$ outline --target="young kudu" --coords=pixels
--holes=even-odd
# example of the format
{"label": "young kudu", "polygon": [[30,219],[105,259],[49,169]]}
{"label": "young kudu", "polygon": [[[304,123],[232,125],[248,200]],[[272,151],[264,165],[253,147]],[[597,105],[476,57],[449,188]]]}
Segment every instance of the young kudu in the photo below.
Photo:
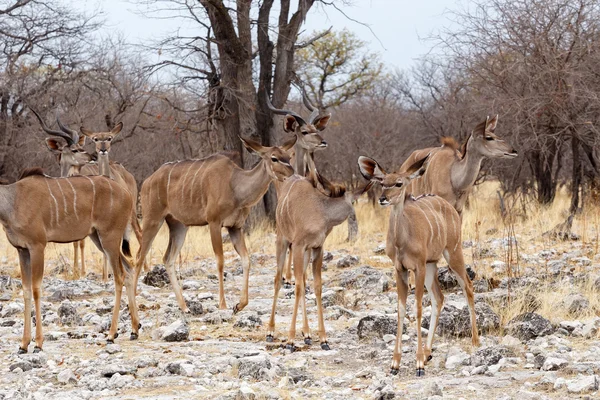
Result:
{"label": "young kudu", "polygon": [[[366,179],[381,183],[383,191],[378,203],[384,206],[392,205],[387,236],[386,253],[395,265],[398,297],[398,324],[391,373],[397,375],[401,358],[401,341],[408,289],[408,271],[413,271],[416,280],[415,293],[417,325],[417,339],[416,372],[417,376],[424,376],[424,365],[430,358],[433,340],[444,298],[437,277],[437,262],[443,255],[449,264],[466,296],[470,312],[472,332],[472,344],[477,347],[479,343],[474,304],[473,286],[465,270],[461,240],[461,222],[459,214],[447,201],[436,195],[406,196],[407,187],[412,181],[426,173],[426,157],[414,163],[403,172],[386,174],[376,161],[367,157],[359,157],[360,171]],[[426,345],[423,350],[421,335],[422,300],[425,285],[431,297],[432,313]]]}
{"label": "young kudu", "polygon": [[137,269],[138,274],[154,239],[165,220],[169,228],[169,244],[163,259],[174,291],[181,309],[184,313],[189,310],[184,299],[175,273],[174,262],[181,250],[189,226],[209,226],[212,245],[216,256],[219,279],[219,308],[227,308],[224,293],[223,275],[224,261],[221,228],[227,228],[232,242],[242,261],[244,279],[240,301],[233,307],[234,313],[241,310],[248,304],[248,286],[250,263],[244,239],[242,228],[251,209],[264,195],[273,180],[283,180],[292,175],[293,171],[287,151],[295,144],[296,136],[281,147],[265,147],[252,140],[241,138],[244,145],[249,151],[257,154],[262,160],[251,170],[240,169],[229,157],[217,154],[200,160],[189,160],[165,164],[143,182],[141,193],[143,223],[141,247],[138,254]]}
{"label": "young kudu", "polygon": [[77,176],[65,178],[53,178],[45,176],[39,169],[29,171],[29,175],[13,184],[0,187],[0,222],[4,228],[9,242],[17,249],[19,256],[25,308],[24,313],[24,331],[19,353],[26,353],[31,339],[31,298],[33,293],[36,317],[35,352],[42,351],[43,340],[41,306],[40,301],[42,280],[44,271],[44,251],[48,242],[63,243],[77,241],[89,236],[106,258],[114,270],[115,300],[108,340],[113,341],[116,336],[122,290],[125,283],[132,322],[132,340],[137,338],[139,327],[139,321],[134,293],[133,272],[127,260],[120,252],[121,243],[129,219],[133,201],[129,192],[111,180],[101,176]]}
{"label": "young kudu", "polygon": [[429,155],[428,167],[423,177],[410,183],[407,189],[407,193],[415,195],[436,194],[450,203],[461,216],[464,205],[481,169],[481,164],[484,158],[503,158],[508,159],[515,158],[517,154],[513,147],[494,134],[498,119],[497,115],[492,118],[487,117],[485,121],[475,127],[468,139],[465,148],[461,154],[455,141],[450,138],[443,138],[441,147],[423,149],[414,151],[402,165],[398,171],[403,172],[417,161]]}
{"label": "young kudu", "polygon": [[274,282],[274,295],[271,315],[268,328],[267,342],[274,342],[275,318],[278,294],[282,284],[282,274],[285,263],[286,253],[291,244],[295,281],[295,302],[286,347],[293,351],[295,348],[294,344],[298,307],[302,303],[303,311],[303,328],[302,333],[306,344],[312,343],[308,321],[305,298],[305,272],[312,252],[312,267],[318,316],[318,333],[322,350],[329,350],[323,318],[321,269],[323,258],[323,245],[331,230],[345,220],[353,210],[352,202],[368,188],[363,188],[353,192],[346,192],[344,188],[335,187],[318,175],[321,184],[330,192],[330,197],[324,194],[308,179],[295,175],[278,186],[278,203],[276,211],[277,229],[276,254],[277,270]]}

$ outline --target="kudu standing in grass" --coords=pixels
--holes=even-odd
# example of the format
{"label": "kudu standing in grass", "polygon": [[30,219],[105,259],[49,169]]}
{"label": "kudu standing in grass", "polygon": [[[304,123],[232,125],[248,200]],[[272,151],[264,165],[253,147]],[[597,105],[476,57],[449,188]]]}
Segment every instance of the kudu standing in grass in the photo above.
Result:
{"label": "kudu standing in grass", "polygon": [[411,181],[407,189],[407,193],[415,195],[430,194],[436,194],[450,203],[461,215],[465,203],[473,187],[481,168],[481,164],[484,158],[512,159],[518,155],[513,147],[494,134],[498,120],[498,115],[492,118],[487,117],[485,121],[476,126],[469,137],[461,155],[456,142],[451,138],[442,138],[442,147],[428,148],[414,151],[402,165],[398,171],[403,172],[417,161],[429,155],[428,165],[425,174],[420,179]]}
{"label": "kudu standing in grass", "polygon": [[64,178],[53,178],[43,175],[40,169],[31,169],[21,179],[12,185],[0,186],[0,222],[4,227],[8,240],[18,251],[20,264],[25,308],[24,313],[24,331],[19,353],[26,353],[31,339],[31,301],[32,293],[35,304],[36,328],[34,353],[42,350],[43,340],[41,306],[40,302],[42,282],[44,271],[44,251],[48,242],[65,243],[81,240],[88,235],[108,260],[114,272],[115,292],[115,300],[108,339],[111,343],[117,335],[117,327],[123,283],[126,287],[132,321],[132,340],[138,337],[139,321],[135,299],[133,280],[134,272],[120,249],[127,224],[129,220],[133,202],[129,191],[104,176],[76,176]]}
{"label": "kudu standing in grass", "polygon": [[143,219],[142,239],[136,270],[138,274],[150,248],[162,224],[166,221],[169,228],[169,243],[163,259],[172,286],[181,309],[184,313],[189,311],[184,299],[175,271],[174,263],[183,245],[189,226],[209,226],[213,249],[216,256],[219,280],[219,308],[223,309],[227,308],[224,292],[223,271],[224,265],[223,246],[221,232],[222,227],[227,228],[232,242],[236,251],[241,257],[243,269],[243,283],[240,301],[233,308],[234,312],[240,311],[248,304],[248,286],[250,263],[242,229],[251,208],[263,197],[272,181],[285,179],[293,174],[288,151],[297,142],[295,137],[281,147],[265,147],[252,140],[241,138],[244,145],[250,152],[258,155],[261,159],[255,167],[250,170],[245,170],[236,165],[229,157],[217,154],[198,160],[189,160],[165,164],[144,181],[141,191],[141,200]]}
{"label": "kudu standing in grass", "polygon": [[286,347],[293,351],[295,348],[294,344],[298,307],[302,303],[303,311],[303,328],[302,333],[306,344],[312,344],[308,322],[305,297],[305,271],[312,253],[312,268],[318,316],[318,332],[321,348],[325,350],[329,350],[323,316],[321,271],[323,259],[323,245],[332,228],[344,222],[353,211],[352,202],[369,188],[362,188],[353,192],[346,192],[343,187],[335,187],[317,174],[318,182],[331,194],[327,196],[315,187],[315,183],[306,178],[295,175],[278,186],[278,203],[276,211],[277,227],[276,255],[277,269],[274,284],[274,295],[266,342],[273,342],[275,333],[275,317],[278,294],[282,284],[282,276],[286,253],[291,244],[295,281],[295,302]]}
{"label": "kudu standing in grass", "polygon": [[[66,144],[52,137],[46,138],[46,143],[51,152],[56,155],[59,161],[62,177],[77,175],[102,175],[111,177],[131,192],[135,205],[137,201],[138,190],[135,178],[122,165],[115,163],[109,163],[108,155],[111,142],[118,134],[122,128],[121,122],[110,132],[93,133],[82,128],[83,135],[63,125],[57,116],[57,121],[60,131],[51,130],[35,110],[30,108],[39,121],[44,131],[50,135],[62,138]],[[131,231],[134,231],[139,242],[141,238],[141,232],[134,209],[131,222],[128,226],[123,244],[123,250],[126,256],[131,256],[129,244]],[[85,276],[85,239],[74,243],[74,258],[73,267],[76,271],[79,258],[79,249],[81,253],[81,265],[80,274]],[[97,160],[82,149],[87,135],[95,142],[98,163],[91,163]],[[108,278],[107,261],[104,257],[102,278],[105,282]]]}
{"label": "kudu standing in grass", "polygon": [[[479,346],[479,338],[477,328],[472,284],[466,272],[463,256],[461,238],[461,220],[459,214],[446,200],[437,195],[405,196],[410,183],[426,173],[428,156],[414,163],[403,172],[386,174],[376,161],[367,157],[359,157],[360,171],[366,179],[381,183],[383,191],[378,203],[384,206],[391,205],[386,251],[395,266],[398,297],[398,324],[391,373],[398,374],[401,357],[401,341],[408,291],[408,271],[413,271],[416,282],[415,290],[417,333],[416,376],[424,376],[424,366],[431,356],[433,340],[444,298],[437,277],[437,263],[442,256],[446,259],[466,297],[470,312],[472,332],[472,345]],[[421,336],[422,300],[425,285],[431,297],[432,312],[426,345],[423,349]]]}
{"label": "kudu standing in grass", "polygon": [[[320,116],[318,109],[314,108],[308,99],[304,90],[302,90],[304,103],[311,113],[307,122],[298,114],[290,110],[278,109],[273,106],[267,95],[267,104],[270,110],[275,114],[284,116],[283,123],[283,128],[286,133],[294,133],[297,139],[291,159],[295,174],[304,177],[311,177],[311,181],[318,186],[317,171],[314,159],[314,151],[327,148],[328,144],[320,134],[326,127],[331,117],[331,114]],[[290,243],[289,254],[283,276],[283,283],[284,287],[288,288],[292,286],[292,268],[291,245]],[[275,182],[276,187],[282,184],[281,182]]]}

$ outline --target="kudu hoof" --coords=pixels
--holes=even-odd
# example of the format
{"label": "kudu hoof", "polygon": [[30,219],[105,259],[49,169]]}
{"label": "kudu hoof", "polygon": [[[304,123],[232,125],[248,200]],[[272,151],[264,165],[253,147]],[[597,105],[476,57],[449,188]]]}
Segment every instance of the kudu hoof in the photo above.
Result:
{"label": "kudu hoof", "polygon": [[310,337],[305,337],[304,339],[304,343],[307,345],[312,345],[312,341]]}
{"label": "kudu hoof", "polygon": [[285,349],[290,351],[291,352],[295,352],[297,349],[295,345],[293,344],[286,344]]}
{"label": "kudu hoof", "polygon": [[394,368],[393,366],[390,370],[390,374],[393,375],[398,375],[399,371],[399,368]]}
{"label": "kudu hoof", "polygon": [[107,339],[107,344],[114,344],[114,339],[109,339],[111,338]]}
{"label": "kudu hoof", "polygon": [[133,340],[137,340],[139,336],[138,337],[138,333],[134,333],[133,331],[130,335],[130,340],[133,341]]}
{"label": "kudu hoof", "polygon": [[425,376],[425,372],[424,368],[417,368],[416,371],[416,376],[419,377],[423,377]]}
{"label": "kudu hoof", "polygon": [[331,350],[330,346],[329,346],[328,342],[322,342],[320,345],[322,350]]}
{"label": "kudu hoof", "polygon": [[22,349],[24,348],[19,347],[17,354],[25,354],[27,353],[27,349]]}
{"label": "kudu hoof", "polygon": [[233,307],[233,313],[234,315],[241,311],[241,309],[239,305],[239,303],[237,304]]}
{"label": "kudu hoof", "polygon": [[275,342],[274,341],[274,339],[273,335],[269,334],[266,337],[266,342],[271,343]]}
{"label": "kudu hoof", "polygon": [[42,351],[42,348],[37,346],[35,346],[33,350],[33,353],[38,353]]}

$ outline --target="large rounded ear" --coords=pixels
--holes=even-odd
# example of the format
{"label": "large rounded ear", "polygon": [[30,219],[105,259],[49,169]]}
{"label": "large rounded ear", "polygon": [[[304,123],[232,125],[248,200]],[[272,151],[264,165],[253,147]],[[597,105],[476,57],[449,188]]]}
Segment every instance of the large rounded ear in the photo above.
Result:
{"label": "large rounded ear", "polygon": [[80,135],[79,138],[77,145],[78,143],[78,145],[83,147],[84,145],[85,147],[86,136],[84,135]]}
{"label": "large rounded ear", "polygon": [[247,150],[252,153],[254,152],[260,154],[264,153],[265,149],[261,144],[251,139],[242,137],[240,135],[240,139]]}
{"label": "large rounded ear", "polygon": [[85,127],[81,126],[80,128],[80,132],[84,135],[90,137],[94,135],[94,132],[87,130]]}
{"label": "large rounded ear", "polygon": [[495,116],[490,119],[491,118],[487,117],[485,130],[489,132],[494,132],[496,128],[498,120],[498,114],[495,115]]}
{"label": "large rounded ear", "polygon": [[331,117],[331,112],[327,114],[319,117],[314,121],[314,125],[317,130],[321,131],[325,129]]}
{"label": "large rounded ear", "polygon": [[427,156],[419,160],[413,164],[407,169],[406,173],[410,174],[408,178],[411,180],[419,177],[425,173],[427,165],[427,162],[429,158],[429,153]]}
{"label": "large rounded ear", "polygon": [[123,127],[123,123],[122,122],[118,122],[115,127],[111,130],[111,134],[115,135],[114,136],[118,135],[121,131]]}
{"label": "large rounded ear", "polygon": [[48,148],[52,153],[59,154],[62,152],[62,148],[61,144],[57,139],[51,138],[46,138],[45,141]]}
{"label": "large rounded ear", "polygon": [[293,137],[284,143],[281,147],[286,152],[294,146],[297,140],[297,136],[295,135],[293,135]]}
{"label": "large rounded ear", "polygon": [[370,180],[374,180],[379,182],[383,181],[386,174],[385,172],[374,159],[364,156],[360,156],[358,160],[359,169],[364,178]]}
{"label": "large rounded ear", "polygon": [[294,116],[293,116],[289,114],[284,117],[283,122],[283,128],[285,132],[295,132],[296,128],[300,125]]}

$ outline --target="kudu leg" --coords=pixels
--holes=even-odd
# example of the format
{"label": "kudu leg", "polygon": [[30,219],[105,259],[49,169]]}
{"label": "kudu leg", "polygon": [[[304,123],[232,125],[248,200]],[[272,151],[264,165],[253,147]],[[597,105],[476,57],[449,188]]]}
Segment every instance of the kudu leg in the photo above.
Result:
{"label": "kudu leg", "polygon": [[286,348],[292,351],[295,349],[294,342],[296,331],[296,326],[297,316],[299,305],[305,300],[304,281],[304,267],[303,269],[306,251],[305,247],[294,245],[292,247],[292,254],[295,267],[294,270],[294,275],[296,282],[294,307],[288,334],[288,340],[286,346]]}
{"label": "kudu leg", "polygon": [[401,350],[403,330],[403,326],[406,314],[406,304],[408,292],[408,271],[400,264],[396,262],[396,282],[398,298],[398,311],[397,332],[393,356],[393,360],[390,373],[394,375],[398,374],[402,351]]}
{"label": "kudu leg", "polygon": [[[79,264],[79,241],[75,242],[73,242],[73,246],[74,254],[72,268],[73,273],[74,273],[78,270]],[[65,269],[65,277],[67,276],[67,272]]]}
{"label": "kudu leg", "polygon": [[[102,280],[103,282],[107,282],[108,280],[108,264],[107,259],[105,255],[103,255],[103,261],[102,276]],[[114,273],[113,274],[114,276]]]}
{"label": "kudu leg", "polygon": [[315,293],[317,305],[318,323],[318,332],[321,348],[324,350],[330,350],[330,347],[327,341],[326,332],[324,321],[322,299],[322,276],[323,248],[320,247],[313,250],[312,258],[313,256],[312,267]]}
{"label": "kudu leg", "polygon": [[134,286],[135,292],[137,295],[137,286],[140,272],[145,263],[148,252],[149,252],[153,242],[164,222],[164,217],[156,221],[153,221],[151,216],[147,216],[144,220],[142,234],[142,240],[140,244],[140,248],[137,255],[137,261],[135,267],[134,280]]}
{"label": "kudu leg", "polygon": [[275,333],[275,319],[278,296],[282,283],[282,274],[286,259],[285,259],[290,243],[279,235],[278,234],[276,242],[276,263],[277,261],[276,273],[274,281],[274,293],[271,316],[270,317],[266,339],[267,342],[273,342]]}
{"label": "kudu leg", "polygon": [[304,256],[303,273],[303,281],[304,293],[302,305],[303,313],[303,326],[302,333],[305,344],[310,345],[312,344],[312,341],[310,333],[310,329],[308,320],[308,316],[306,300],[306,290],[307,286],[306,284],[306,280],[308,273],[307,269],[310,258],[310,254],[312,254],[312,249],[307,249]]}
{"label": "kudu leg", "polygon": [[34,353],[40,352],[42,349],[44,337],[43,336],[41,304],[40,302],[41,298],[42,282],[44,271],[44,246],[39,246],[34,249],[30,249],[30,256],[32,279],[32,287],[33,299],[35,307],[36,321],[36,329]]}
{"label": "kudu leg", "polygon": [[219,222],[209,223],[210,234],[213,250],[216,257],[219,281],[219,309],[226,309],[227,307],[224,292],[224,265],[223,246],[221,234],[221,226]]}
{"label": "kudu leg", "polygon": [[24,324],[22,340],[18,352],[20,354],[27,353],[29,344],[31,341],[31,328],[32,320],[31,316],[32,298],[32,272],[30,252],[27,248],[18,248],[22,282],[24,303]]}
{"label": "kudu leg", "polygon": [[288,251],[289,253],[286,260],[285,267],[285,271],[283,279],[283,284],[284,288],[291,288],[293,284],[292,279],[292,261],[293,259],[292,254],[291,243],[285,251],[287,255]]}
{"label": "kudu leg", "polygon": [[228,228],[231,241],[236,251],[241,258],[243,273],[243,282],[242,291],[239,303],[234,306],[233,310],[234,314],[244,309],[248,302],[248,289],[249,281],[250,261],[244,238],[243,232],[241,228]]}
{"label": "kudu leg", "polygon": [[169,228],[169,242],[168,247],[163,259],[169,278],[172,287],[181,310],[185,313],[190,312],[183,296],[181,287],[178,280],[175,268],[175,261],[179,254],[184,243],[188,228],[186,225],[172,218],[167,218],[167,224]]}
{"label": "kudu leg", "polygon": [[79,241],[80,252],[81,262],[81,276],[84,277],[85,277],[86,272],[85,261],[85,239],[83,239]]}
{"label": "kudu leg", "polygon": [[462,249],[456,249],[458,250],[448,254],[447,260],[449,264],[449,268],[455,273],[455,276],[465,295],[469,307],[472,332],[472,345],[478,347],[480,343],[478,332],[474,300],[474,292],[471,280],[470,279],[467,274],[462,253]]}
{"label": "kudu leg", "polygon": [[422,316],[422,308],[423,310],[422,300],[424,292],[425,276],[426,272],[425,265],[419,265],[414,269],[415,273],[415,299],[416,303],[417,337],[416,366],[416,376],[421,377],[425,375],[424,364],[425,364],[421,330]]}
{"label": "kudu leg", "polygon": [[436,263],[426,263],[426,271],[425,284],[431,300],[431,308],[432,310],[429,329],[426,346],[424,351],[425,363],[431,360],[432,346],[435,333],[439,319],[439,316],[443,306],[444,297],[437,278],[437,272],[438,272]]}

